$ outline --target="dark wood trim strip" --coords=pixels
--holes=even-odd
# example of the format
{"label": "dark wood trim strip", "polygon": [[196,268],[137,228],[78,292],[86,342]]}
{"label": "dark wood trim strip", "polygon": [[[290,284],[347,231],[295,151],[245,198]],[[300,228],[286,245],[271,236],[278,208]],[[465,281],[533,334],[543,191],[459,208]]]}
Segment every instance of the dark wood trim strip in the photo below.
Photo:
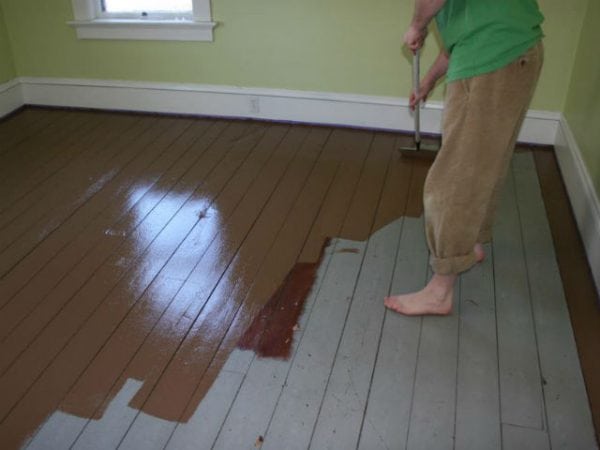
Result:
{"label": "dark wood trim strip", "polygon": [[581,365],[590,403],[597,440],[600,440],[600,301],[586,256],[584,246],[579,234],[563,180],[560,173],[555,153],[546,149],[533,149],[539,179],[546,210],[552,234],[560,272],[573,328]]}

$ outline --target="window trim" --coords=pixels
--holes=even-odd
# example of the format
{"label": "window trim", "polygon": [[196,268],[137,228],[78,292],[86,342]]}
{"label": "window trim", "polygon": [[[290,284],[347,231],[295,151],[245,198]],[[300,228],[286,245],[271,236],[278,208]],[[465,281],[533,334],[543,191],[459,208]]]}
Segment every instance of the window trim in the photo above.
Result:
{"label": "window trim", "polygon": [[75,28],[79,39],[116,39],[149,40],[209,41],[213,42],[213,29],[217,24],[211,20],[210,0],[193,0],[193,16],[177,14],[170,15],[154,14],[147,17],[139,17],[129,14],[107,16],[100,9],[100,0],[72,0],[74,20],[66,23]]}

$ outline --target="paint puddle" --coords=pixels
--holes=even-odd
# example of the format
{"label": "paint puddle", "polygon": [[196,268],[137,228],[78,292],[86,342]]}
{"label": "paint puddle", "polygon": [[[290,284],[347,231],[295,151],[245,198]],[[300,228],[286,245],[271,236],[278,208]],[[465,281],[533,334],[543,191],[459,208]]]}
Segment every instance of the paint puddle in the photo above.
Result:
{"label": "paint puddle", "polygon": [[317,270],[323,259],[325,249],[330,243],[329,237],[322,246],[319,259],[314,263],[297,263],[287,276],[282,284],[259,313],[238,343],[239,348],[245,350],[252,350],[260,357],[267,357],[281,359],[288,359],[291,355],[294,332],[299,330],[298,321],[303,311],[305,302],[315,282]]}

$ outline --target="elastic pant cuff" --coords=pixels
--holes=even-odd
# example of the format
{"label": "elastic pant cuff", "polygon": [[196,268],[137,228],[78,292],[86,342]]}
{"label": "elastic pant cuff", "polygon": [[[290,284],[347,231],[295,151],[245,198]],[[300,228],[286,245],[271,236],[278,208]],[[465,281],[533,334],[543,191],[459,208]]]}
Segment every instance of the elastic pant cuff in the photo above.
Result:
{"label": "elastic pant cuff", "polygon": [[430,264],[434,273],[442,275],[452,275],[461,273],[469,269],[476,264],[477,260],[474,251],[466,255],[442,258],[431,256],[430,260]]}

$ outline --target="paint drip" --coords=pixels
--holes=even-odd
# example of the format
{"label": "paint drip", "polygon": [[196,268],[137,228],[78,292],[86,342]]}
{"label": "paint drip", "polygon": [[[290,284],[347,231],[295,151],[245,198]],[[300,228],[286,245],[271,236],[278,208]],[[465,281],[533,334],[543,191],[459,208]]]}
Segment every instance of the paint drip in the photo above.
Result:
{"label": "paint drip", "polygon": [[242,337],[238,343],[238,347],[245,350],[253,350],[258,356],[282,359],[288,359],[291,355],[291,350],[295,331],[299,331],[298,322],[304,308],[305,302],[313,287],[316,277],[316,273],[323,259],[325,249],[330,243],[331,239],[327,238],[321,249],[320,256],[316,263],[297,263],[285,278],[282,284],[265,305]]}

